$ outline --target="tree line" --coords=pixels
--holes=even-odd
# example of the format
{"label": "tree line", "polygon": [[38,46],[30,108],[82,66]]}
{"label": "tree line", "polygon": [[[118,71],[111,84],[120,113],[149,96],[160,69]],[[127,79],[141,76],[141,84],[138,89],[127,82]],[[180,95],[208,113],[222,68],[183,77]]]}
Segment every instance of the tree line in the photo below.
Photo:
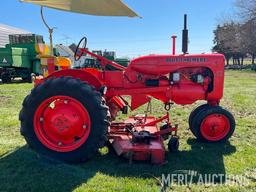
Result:
{"label": "tree line", "polygon": [[250,55],[252,64],[255,64],[256,50],[256,0],[236,0],[235,4],[237,13],[235,13],[236,21],[232,20],[226,21],[218,25],[214,31],[214,41],[213,39],[214,44],[213,51],[221,53],[225,55],[227,64],[228,65],[230,64],[230,60],[233,59],[233,64],[243,65],[244,59]]}

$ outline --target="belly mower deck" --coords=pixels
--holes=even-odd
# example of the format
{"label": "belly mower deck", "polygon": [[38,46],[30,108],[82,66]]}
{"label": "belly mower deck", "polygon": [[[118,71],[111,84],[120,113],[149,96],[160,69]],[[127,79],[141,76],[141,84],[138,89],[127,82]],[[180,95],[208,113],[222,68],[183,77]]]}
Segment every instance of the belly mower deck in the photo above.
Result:
{"label": "belly mower deck", "polygon": [[[129,117],[125,122],[121,123],[112,123],[109,132],[109,140],[116,152],[118,156],[122,156],[129,159],[130,163],[134,160],[137,161],[149,161],[153,164],[163,164],[165,161],[165,155],[164,138],[168,138],[169,135],[176,136],[177,130],[177,126],[172,127],[169,121],[169,113],[163,117],[159,119],[151,116],[147,117],[143,116],[139,116]],[[166,124],[160,128],[157,124],[165,120],[167,120]]]}

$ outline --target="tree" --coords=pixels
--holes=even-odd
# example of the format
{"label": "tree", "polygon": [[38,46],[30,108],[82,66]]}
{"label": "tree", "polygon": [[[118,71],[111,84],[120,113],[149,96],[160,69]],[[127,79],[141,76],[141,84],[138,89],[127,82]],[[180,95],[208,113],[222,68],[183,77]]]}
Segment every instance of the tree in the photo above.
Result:
{"label": "tree", "polygon": [[250,20],[255,20],[256,16],[256,0],[237,0],[235,4],[238,10],[238,14],[241,18],[241,19],[249,21]]}
{"label": "tree", "polygon": [[246,50],[246,52],[252,56],[252,64],[256,63],[254,62],[256,53],[256,24],[255,20],[250,20],[248,21],[242,25],[242,31],[241,29],[242,37],[243,44]]}
{"label": "tree", "polygon": [[223,27],[223,26],[218,25],[216,30],[214,30],[214,38],[213,43],[214,41],[214,46],[212,50],[216,52],[224,54],[227,62],[227,65],[229,65],[229,61],[231,58],[231,51],[226,45],[225,35],[225,31]]}
{"label": "tree", "polygon": [[227,64],[228,65],[229,65],[229,61],[233,56],[234,63],[240,64],[240,60],[241,56],[243,58],[246,53],[244,46],[240,46],[242,45],[242,36],[240,32],[241,30],[241,25],[232,21],[233,22],[224,23],[222,26],[218,25],[217,28],[214,32],[214,44],[213,51],[215,51],[224,54],[226,58]]}
{"label": "tree", "polygon": [[241,23],[243,23],[241,30],[242,36],[242,40],[243,44],[241,45],[245,46],[246,51],[252,56],[252,64],[256,63],[255,62],[256,48],[256,6],[256,0],[237,0],[236,2],[236,6],[238,10],[238,14],[241,18]]}

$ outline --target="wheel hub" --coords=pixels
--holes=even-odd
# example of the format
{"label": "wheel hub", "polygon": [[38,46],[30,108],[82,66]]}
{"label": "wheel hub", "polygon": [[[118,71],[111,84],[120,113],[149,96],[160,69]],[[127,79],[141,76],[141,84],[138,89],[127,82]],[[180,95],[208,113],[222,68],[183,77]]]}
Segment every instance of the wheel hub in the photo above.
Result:
{"label": "wheel hub", "polygon": [[87,139],[89,135],[90,131],[90,126],[91,124],[89,114],[85,107],[77,100],[73,98],[66,96],[54,96],[43,101],[37,109],[35,114],[34,121],[34,129],[36,134],[38,138],[44,146],[55,151],[66,152],[72,151],[80,147]]}
{"label": "wheel hub", "polygon": [[61,133],[66,130],[70,130],[70,126],[71,126],[69,121],[68,120],[65,116],[60,116],[56,118],[52,121],[52,126],[58,129],[56,130],[59,131]]}
{"label": "wheel hub", "polygon": [[221,114],[211,114],[205,118],[201,124],[201,127],[200,127],[202,135],[208,140],[213,141],[217,141],[223,139],[229,132],[230,128],[230,124],[228,119],[225,115]]}

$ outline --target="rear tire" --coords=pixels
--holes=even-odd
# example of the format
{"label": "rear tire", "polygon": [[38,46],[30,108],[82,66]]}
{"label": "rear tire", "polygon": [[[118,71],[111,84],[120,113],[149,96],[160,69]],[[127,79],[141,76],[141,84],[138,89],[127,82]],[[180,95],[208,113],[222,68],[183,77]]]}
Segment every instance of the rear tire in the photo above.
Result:
{"label": "rear tire", "polygon": [[[107,130],[109,125],[108,118],[108,107],[106,106],[101,94],[92,86],[77,79],[69,77],[59,77],[61,78],[49,79],[34,88],[28,96],[24,100],[23,107],[20,113],[21,128],[20,130],[30,148],[43,155],[62,161],[69,163],[77,163],[85,161],[93,157],[93,155],[97,152],[99,148],[103,147],[107,139]],[[42,104],[50,98],[59,97],[65,97],[73,99],[75,103],[72,107],[78,105],[88,112],[90,121],[90,131],[88,136],[84,142],[78,147],[72,147],[75,149],[66,151],[61,148],[58,150],[53,149],[43,142],[42,138],[39,136],[36,128],[38,124],[46,130],[50,130],[44,127],[46,122],[40,123],[41,120],[36,122],[36,115]],[[53,118],[51,116],[58,116],[57,112],[47,116],[47,114],[51,112],[50,105],[45,109],[49,111],[44,112],[46,117],[41,119]],[[77,141],[75,137],[71,144],[75,146]],[[54,105],[58,105],[61,99],[57,99]],[[77,117],[81,117],[83,114],[77,112]],[[54,145],[54,143],[49,139],[50,144]],[[74,126],[72,130],[76,130]],[[77,129],[81,130],[81,127]]]}
{"label": "rear tire", "polygon": [[193,118],[192,123],[191,129],[194,134],[199,141],[208,142],[222,142],[226,141],[231,137],[234,132],[236,123],[234,118],[232,114],[228,111],[219,106],[215,106],[217,107],[210,107],[201,111]]}

